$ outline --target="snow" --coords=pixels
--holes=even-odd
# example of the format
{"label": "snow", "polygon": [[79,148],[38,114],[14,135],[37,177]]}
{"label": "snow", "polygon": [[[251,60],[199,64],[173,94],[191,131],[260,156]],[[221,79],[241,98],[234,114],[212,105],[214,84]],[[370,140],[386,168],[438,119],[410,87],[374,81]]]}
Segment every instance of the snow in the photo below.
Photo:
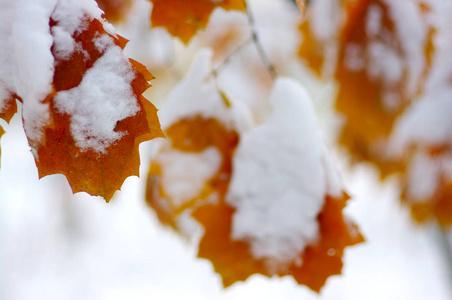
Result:
{"label": "snow", "polygon": [[406,95],[414,95],[418,90],[420,81],[423,75],[426,63],[425,52],[425,46],[428,34],[426,21],[426,17],[422,17],[422,10],[419,5],[424,1],[403,1],[383,0],[389,6],[389,13],[395,25],[395,30],[400,41],[400,45],[404,54],[405,66],[408,68],[405,90]]}
{"label": "snow", "polygon": [[113,46],[108,48],[105,52],[85,74],[81,83],[76,87],[66,91],[61,91],[55,96],[54,101],[56,109],[61,113],[65,113],[70,115],[70,128],[77,145],[82,151],[91,150],[104,153],[108,147],[123,136],[126,132],[121,132],[115,131],[117,122],[131,116],[135,115],[138,111],[139,107],[130,85],[135,76],[134,72],[127,59],[123,56],[122,49],[118,46]]}
{"label": "snow", "polygon": [[427,81],[425,90],[422,95],[413,101],[396,123],[391,137],[389,153],[393,155],[399,156],[411,146],[420,144],[434,146],[452,144],[452,120],[449,112],[452,111],[452,84],[449,82],[452,75],[451,65],[452,61],[450,54],[452,50],[451,28],[452,22],[449,17],[452,10],[452,6],[450,5],[441,6],[438,10],[440,23],[437,29],[436,52],[433,61],[432,69]]}
{"label": "snow", "polygon": [[388,45],[384,43],[375,41],[370,43],[367,48],[367,53],[369,61],[369,64],[366,70],[369,78],[372,79],[378,79],[382,81],[385,85],[389,87],[393,84],[397,84],[402,77],[404,69],[403,61],[395,49]]}
{"label": "snow", "polygon": [[310,22],[312,25],[312,30],[315,36],[321,41],[328,41],[336,36],[336,29],[339,23],[340,17],[338,4],[333,0],[316,0],[315,2],[311,3],[312,7],[308,9],[312,10],[312,15],[309,15],[306,17],[310,18]]}
{"label": "snow", "polygon": [[114,46],[114,42],[112,38],[107,34],[101,34],[103,35],[96,36],[93,40],[94,44],[96,48],[99,52],[103,52],[107,49],[112,46]]}
{"label": "snow", "polygon": [[408,183],[409,188],[407,191],[407,196],[410,201],[421,202],[426,202],[433,196],[440,181],[441,169],[441,161],[432,158],[427,153],[417,152],[411,160],[408,171]]}
{"label": "snow", "polygon": [[366,32],[367,36],[375,36],[380,32],[383,14],[382,10],[378,5],[372,4],[373,5],[369,5],[369,8],[367,13],[366,28]]}
{"label": "snow", "polygon": [[452,144],[452,119],[449,114],[452,110],[452,86],[451,88],[441,89],[427,94],[414,102],[398,120],[395,127],[394,132],[391,137],[391,150],[396,154],[400,155],[411,146],[416,144],[433,145],[439,145]]}
{"label": "snow", "polygon": [[[58,1],[56,8],[52,15],[53,19],[58,22],[58,26],[62,27],[67,31],[69,35],[73,35],[74,33],[82,31],[84,28],[80,26],[80,25],[85,18],[102,20],[102,10],[100,10],[95,1],[89,0],[67,0],[63,1]],[[110,28],[109,26],[105,26],[106,21],[103,26]]]}
{"label": "snow", "polygon": [[250,241],[252,254],[257,258],[265,258],[269,266],[289,263],[295,260],[309,243],[313,243],[318,237],[317,216],[321,210],[327,190],[327,176],[323,158],[324,150],[316,122],[315,115],[309,96],[299,84],[290,79],[283,78],[276,81],[271,97],[273,112],[267,121],[242,135],[234,156],[232,178],[226,199],[229,204],[237,209],[233,218],[232,235],[234,239]]}
{"label": "snow", "polygon": [[69,59],[71,55],[77,47],[82,48],[77,45],[71,34],[67,31],[61,26],[52,26],[51,30],[53,37],[56,42],[53,45],[53,49],[54,57],[58,60],[65,60]]}
{"label": "snow", "polygon": [[49,18],[56,4],[56,0],[46,0],[32,1],[26,0],[14,1],[4,0],[0,12],[0,39],[2,43],[0,50],[0,81],[7,91],[16,93],[24,102],[23,109],[25,130],[33,143],[41,140],[42,136],[41,127],[49,123],[48,105],[42,102],[47,95],[52,91],[53,67],[53,57],[50,50],[53,42],[49,27]]}
{"label": "snow", "polygon": [[218,150],[214,147],[210,147],[199,153],[189,153],[167,148],[156,156],[155,162],[161,166],[162,173],[161,177],[163,190],[175,207],[180,207],[185,203],[195,198],[201,194],[206,182],[216,174],[222,162],[222,157]]}

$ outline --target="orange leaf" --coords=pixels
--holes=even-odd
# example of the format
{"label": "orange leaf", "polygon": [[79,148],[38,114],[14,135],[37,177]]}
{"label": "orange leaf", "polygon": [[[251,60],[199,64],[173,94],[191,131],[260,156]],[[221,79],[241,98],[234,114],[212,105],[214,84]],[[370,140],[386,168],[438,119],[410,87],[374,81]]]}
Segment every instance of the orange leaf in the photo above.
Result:
{"label": "orange leaf", "polygon": [[213,118],[206,119],[199,116],[190,118],[181,120],[173,124],[165,131],[168,140],[164,141],[168,146],[162,148],[159,154],[160,155],[173,149],[189,153],[198,153],[203,151],[210,147],[215,147],[220,153],[222,157],[222,161],[220,166],[215,175],[206,182],[204,187],[200,193],[194,197],[182,203],[175,203],[163,186],[161,181],[162,171],[161,166],[157,159],[152,163],[149,171],[146,198],[147,204],[155,210],[159,219],[163,224],[171,226],[177,230],[176,221],[177,217],[188,208],[193,207],[204,200],[214,192],[218,192],[220,197],[224,197],[229,182],[229,178],[231,174],[231,160],[232,154],[238,142],[238,134],[234,131],[226,129],[223,125]]}
{"label": "orange leaf", "polygon": [[[324,206],[318,217],[320,238],[317,244],[309,246],[300,254],[301,264],[295,262],[285,271],[276,273],[281,277],[290,275],[300,284],[304,284],[318,293],[330,275],[340,275],[342,267],[342,257],[344,248],[364,241],[355,225],[351,225],[343,218],[342,211],[348,198],[344,193],[343,199],[337,199],[327,196]],[[230,286],[237,281],[244,280],[253,274],[260,274],[270,277],[274,274],[265,267],[265,262],[254,258],[250,253],[249,244],[243,241],[233,240],[231,236],[232,217],[235,210],[223,202],[218,204],[201,206],[192,213],[195,219],[203,225],[205,232],[199,246],[198,256],[211,261],[216,272],[222,276],[224,287]]]}
{"label": "orange leaf", "polygon": [[17,111],[17,107],[16,100],[17,96],[11,94],[11,96],[3,101],[3,105],[0,109],[0,118],[4,119],[7,123],[9,123],[11,119]]}
{"label": "orange leaf", "polygon": [[253,274],[260,274],[269,276],[263,260],[256,260],[250,253],[249,244],[245,242],[231,239],[232,218],[235,210],[224,202],[224,200],[217,204],[201,206],[194,211],[192,215],[204,228],[204,234],[199,245],[198,257],[207,259],[211,261],[216,272],[221,275],[224,288],[227,287],[238,281],[243,281]]}
{"label": "orange leaf", "polygon": [[[418,54],[416,49],[408,48],[405,41],[407,37],[401,36],[399,28],[406,20],[395,18],[396,6],[383,0],[359,0],[341,4],[345,17],[345,25],[337,26],[335,36],[338,36],[338,51],[337,65],[334,76],[338,84],[338,92],[334,108],[344,117],[345,122],[341,132],[339,142],[349,150],[355,160],[374,162],[380,169],[383,177],[393,172],[402,171],[405,167],[404,161],[389,161],[380,153],[378,148],[383,146],[392,130],[395,120],[412,100],[422,92],[426,77],[430,69],[434,50],[433,41],[435,30],[427,21],[428,6],[402,0],[420,15],[419,21],[425,29],[425,39]],[[321,76],[327,57],[326,47],[331,47],[332,40],[320,40],[312,31],[313,21],[308,18],[300,25],[304,40],[299,50],[299,55],[307,60],[310,68]],[[419,55],[419,60],[425,60],[421,68],[413,67],[413,55]]]}
{"label": "orange leaf", "polygon": [[[232,218],[236,210],[226,203],[225,198],[229,185],[232,168],[232,157],[238,142],[238,135],[233,131],[228,131],[215,119],[207,119],[197,116],[178,121],[169,127],[166,131],[168,139],[163,142],[167,144],[160,149],[156,159],[151,165],[149,173],[146,197],[147,204],[153,208],[162,223],[179,231],[178,218],[187,211],[204,227],[204,234],[199,245],[198,257],[207,259],[211,261],[216,272],[222,276],[223,285],[227,287],[238,281],[246,280],[250,276],[254,274],[261,274],[270,277],[274,275],[282,276],[291,275],[301,284],[305,284],[317,292],[323,286],[327,278],[332,275],[340,274],[342,266],[342,256],[344,247],[364,241],[355,226],[348,223],[342,216],[342,210],[348,198],[344,193],[343,199],[337,199],[327,196],[324,206],[318,217],[320,236],[318,243],[307,247],[300,255],[303,265],[294,263],[282,271],[276,273],[268,268],[266,262],[262,259],[257,259],[250,253],[250,246],[247,241],[235,240],[231,238]],[[221,165],[213,176],[206,181],[202,190],[194,197],[182,203],[174,201],[163,184],[164,166],[159,163],[158,155],[163,155],[172,149],[188,153],[200,153],[210,147],[214,147],[221,153],[222,159]],[[213,194],[217,195],[214,201],[207,201],[208,197]]]}
{"label": "orange leaf", "polygon": [[[308,246],[302,255],[302,265],[300,266],[293,264],[287,273],[293,276],[298,283],[306,285],[314,291],[319,292],[329,276],[341,274],[342,264],[342,257],[345,247],[354,245],[363,242],[363,238],[354,224],[350,224],[342,215],[342,211],[349,196],[345,195],[340,200],[329,196],[326,197],[324,206],[318,217],[318,221],[320,226],[320,239],[316,245]],[[279,274],[280,276],[287,274]]]}
{"label": "orange leaf", "polygon": [[211,14],[215,8],[220,7],[226,10],[234,10],[245,11],[244,0],[224,0],[220,1],[200,0],[184,1],[186,0],[148,0],[153,3],[153,6],[151,16],[151,25],[154,27],[165,27],[171,35],[179,38],[183,43],[187,44],[196,33],[199,30],[205,28],[209,20]]}
{"label": "orange leaf", "polygon": [[[106,146],[103,152],[92,148],[81,148],[76,139],[71,124],[73,116],[59,109],[55,100],[61,92],[68,91],[81,85],[86,75],[105,54],[109,47],[124,48],[126,40],[107,33],[99,20],[86,17],[80,26],[80,30],[73,33],[72,37],[77,45],[71,55],[61,58],[56,51],[56,44],[52,49],[55,59],[54,87],[56,92],[49,97],[52,124],[44,129],[45,142],[35,147],[37,152],[36,161],[40,177],[57,173],[65,174],[74,192],[85,191],[92,195],[98,195],[104,197],[108,203],[115,191],[119,189],[126,178],[132,175],[138,176],[140,160],[138,150],[139,142],[163,136],[158,121],[155,107],[140,95],[150,86],[146,79],[151,77],[150,73],[144,71],[144,67],[135,61],[130,62],[124,58],[124,63],[128,65],[133,74],[133,78],[130,83],[130,88],[137,105],[137,112],[133,115],[117,121],[114,131],[121,133],[120,138]],[[100,46],[95,42],[100,36],[113,43]],[[58,26],[58,22],[51,20],[51,26]]]}

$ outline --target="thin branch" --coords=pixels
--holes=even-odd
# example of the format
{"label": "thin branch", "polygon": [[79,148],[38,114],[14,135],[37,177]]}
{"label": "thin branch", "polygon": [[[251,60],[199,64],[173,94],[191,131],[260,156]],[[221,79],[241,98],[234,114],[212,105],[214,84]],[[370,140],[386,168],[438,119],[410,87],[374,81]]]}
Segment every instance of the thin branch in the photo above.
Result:
{"label": "thin branch", "polygon": [[273,80],[277,77],[277,72],[276,72],[274,67],[269,60],[262,46],[258,37],[257,32],[255,28],[255,23],[254,18],[247,4],[246,0],[244,2],[244,3],[248,20],[250,27],[253,42],[263,63],[269,72]]}
{"label": "thin branch", "polygon": [[450,233],[444,227],[439,224],[436,224],[436,229],[440,246],[443,253],[444,261],[448,273],[449,285],[450,292],[452,293],[452,246],[448,236]]}
{"label": "thin branch", "polygon": [[212,71],[212,76],[217,77],[218,75],[222,70],[230,61],[236,55],[249,44],[251,43],[252,39],[251,37],[244,42],[240,45],[233,51],[232,51],[226,59]]}

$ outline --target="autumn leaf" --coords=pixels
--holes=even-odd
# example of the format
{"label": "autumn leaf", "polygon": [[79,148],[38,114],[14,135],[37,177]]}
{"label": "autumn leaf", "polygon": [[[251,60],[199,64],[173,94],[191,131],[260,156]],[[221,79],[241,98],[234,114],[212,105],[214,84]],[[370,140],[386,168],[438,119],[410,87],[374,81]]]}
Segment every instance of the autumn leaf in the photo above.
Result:
{"label": "autumn leaf", "polygon": [[[106,31],[101,21],[86,15],[71,36],[75,45],[69,52],[55,39],[52,51],[55,58],[55,69],[53,81],[55,92],[49,96],[50,109],[52,123],[44,129],[44,143],[35,146],[39,177],[59,173],[66,176],[74,193],[83,191],[104,197],[107,203],[128,176],[139,175],[139,160],[138,146],[142,142],[162,135],[154,106],[141,95],[149,86],[148,81],[154,77],[138,62],[126,59],[122,54],[122,50],[127,42],[124,38],[117,36]],[[61,34],[66,29],[61,21],[52,19],[50,23],[52,32]],[[119,118],[110,134],[105,126],[116,114]],[[105,79],[95,78],[102,72],[111,72]],[[131,113],[124,115],[118,114],[117,108],[126,111],[132,109]],[[101,113],[106,113],[110,116],[103,117]]]}
{"label": "autumn leaf", "polygon": [[345,195],[338,200],[327,195],[324,206],[318,217],[320,236],[319,240],[316,244],[308,246],[299,257],[299,263],[295,262],[286,269],[275,274],[268,270],[264,260],[255,259],[250,252],[249,244],[243,241],[231,239],[231,230],[232,218],[235,210],[223,202],[213,205],[201,206],[192,213],[196,220],[202,224],[205,229],[204,235],[200,243],[198,256],[210,260],[216,272],[222,276],[224,287],[229,286],[238,281],[242,281],[254,274],[260,274],[270,277],[274,275],[282,276],[293,276],[298,283],[305,285],[318,293],[330,276],[340,274],[342,269],[342,257],[344,248],[364,241],[356,227],[343,217],[342,211],[349,196]]}
{"label": "autumn leaf", "polygon": [[318,293],[324,285],[329,276],[341,274],[343,264],[342,258],[345,247],[355,245],[364,241],[356,226],[349,221],[342,215],[342,211],[349,197],[344,193],[343,197],[338,199],[328,196],[326,197],[324,206],[318,217],[318,221],[320,225],[320,238],[317,244],[307,247],[304,252],[301,258],[303,263],[300,267],[293,263],[286,274],[280,272],[279,276],[292,275],[299,284],[304,284]]}
{"label": "autumn leaf", "polygon": [[[390,12],[392,8],[383,1],[366,1],[367,5],[360,5],[349,9],[349,18],[342,32],[340,40],[339,62],[335,77],[339,85],[339,89],[336,101],[336,110],[346,117],[346,122],[342,130],[340,142],[359,158],[376,162],[379,166],[383,176],[401,168],[397,162],[391,163],[376,155],[378,144],[388,137],[391,132],[395,120],[402,112],[406,106],[422,89],[426,74],[430,67],[431,57],[433,49],[432,42],[434,31],[431,27],[426,30],[427,36],[419,54],[424,63],[420,72],[414,69],[412,58],[416,53],[407,49],[404,43],[404,37],[397,34],[397,22],[401,20],[394,20]],[[369,30],[367,24],[371,14],[379,14],[381,23],[374,33]],[[366,67],[352,66],[354,58],[358,64],[361,59]],[[390,65],[382,65],[386,60]],[[423,7],[417,7],[421,13]],[[357,52],[351,54],[352,48]],[[388,53],[381,57],[381,53]]]}
{"label": "autumn leaf", "polygon": [[[337,38],[338,48],[337,66],[333,75],[339,87],[334,108],[344,117],[345,121],[338,141],[352,153],[355,160],[374,162],[379,168],[383,177],[393,172],[405,169],[404,162],[389,160],[380,152],[392,130],[395,121],[409,103],[422,92],[426,77],[429,72],[434,51],[433,42],[435,30],[427,21],[428,8],[424,4],[405,1],[399,6],[379,0],[360,0],[341,5],[345,15],[345,23],[342,27],[336,26],[336,33],[328,40],[323,40],[317,37],[313,28],[315,20],[307,18],[300,26],[304,39],[298,54],[307,60],[309,66],[319,75],[323,75],[327,58],[327,49]],[[418,48],[414,48],[408,37],[402,34],[410,19],[419,29],[419,35],[425,35],[417,41]],[[407,20],[397,19],[398,13],[403,13],[397,10],[404,9],[414,14]]]}
{"label": "autumn leaf", "polygon": [[[199,243],[198,257],[210,260],[216,272],[221,275],[225,288],[254,274],[261,274],[267,277],[293,275],[298,282],[318,291],[330,275],[339,274],[341,270],[343,249],[363,240],[356,227],[342,217],[342,210],[348,198],[345,194],[337,199],[323,194],[323,186],[317,185],[319,192],[307,187],[310,192],[305,194],[303,188],[306,178],[293,170],[293,165],[302,165],[304,169],[317,168],[310,171],[309,184],[313,187],[313,177],[326,175],[322,170],[326,165],[324,149],[315,144],[319,141],[315,125],[315,119],[310,115],[313,111],[303,90],[296,82],[286,79],[279,79],[271,96],[273,105],[279,105],[265,123],[244,132],[233,130],[224,125],[224,120],[205,116],[206,110],[202,114],[187,115],[178,118],[165,129],[167,140],[163,141],[152,162],[149,173],[146,197],[147,204],[155,211],[160,222],[185,235],[190,216],[203,227],[204,234]],[[268,179],[279,186],[278,176],[282,176],[288,186],[284,191],[276,189],[280,193],[275,209],[279,212],[275,214],[271,206],[259,191],[269,192],[271,200],[275,199],[275,189],[268,183]],[[258,227],[254,235],[247,229],[246,236],[238,235],[237,229],[244,214]],[[183,105],[189,105],[191,101],[197,102],[189,90],[194,79],[188,78],[181,85],[184,89],[176,88],[178,96],[188,95]],[[262,231],[267,240],[278,241],[285,246],[281,250],[255,248],[256,242],[261,243]],[[202,64],[195,62],[189,76],[204,78],[204,69]],[[278,225],[281,215],[288,219],[303,219],[303,223],[313,230],[297,227],[299,221]],[[229,100],[221,105],[227,110],[221,116],[228,114],[235,103]],[[181,98],[173,96],[174,109],[179,109]],[[299,133],[300,128],[314,132],[300,138]],[[323,179],[318,179],[335,190],[333,183]],[[257,172],[261,178],[256,182],[257,173],[251,176],[245,172]],[[268,227],[287,229],[278,233]],[[320,264],[324,260],[332,261],[326,266]],[[276,252],[282,256],[275,257],[267,254]],[[287,232],[300,235],[287,237]],[[263,153],[270,153],[270,162]],[[255,220],[266,220],[265,225]],[[217,97],[217,101],[221,104],[221,97]],[[244,176],[248,176],[248,181],[244,181]],[[257,253],[267,253],[263,257]],[[311,270],[319,265],[319,270]],[[208,97],[205,102],[213,101]],[[313,149],[302,149],[308,146]],[[264,241],[260,246],[266,246]]]}
{"label": "autumn leaf", "polygon": [[205,28],[209,20],[210,15],[215,8],[219,7],[228,10],[234,10],[245,11],[245,4],[243,0],[223,0],[219,1],[201,0],[183,1],[185,0],[149,0],[153,5],[151,16],[151,25],[154,27],[165,27],[171,35],[179,38],[183,43],[188,44],[197,31]]}
{"label": "autumn leaf", "polygon": [[[168,141],[161,149],[157,157],[152,163],[149,171],[146,198],[148,205],[153,208],[161,222],[178,230],[177,219],[181,213],[188,209],[198,206],[214,193],[221,197],[225,195],[231,171],[231,156],[238,142],[238,135],[235,131],[226,129],[220,122],[215,119],[211,118],[206,119],[200,116],[196,116],[183,119],[175,123],[165,130]],[[218,169],[204,183],[197,193],[191,197],[182,201],[174,199],[162,183],[162,170],[163,167],[158,158],[174,151],[179,151],[187,153],[200,153],[214,146],[221,156],[221,162]],[[168,183],[177,185],[177,181]]]}

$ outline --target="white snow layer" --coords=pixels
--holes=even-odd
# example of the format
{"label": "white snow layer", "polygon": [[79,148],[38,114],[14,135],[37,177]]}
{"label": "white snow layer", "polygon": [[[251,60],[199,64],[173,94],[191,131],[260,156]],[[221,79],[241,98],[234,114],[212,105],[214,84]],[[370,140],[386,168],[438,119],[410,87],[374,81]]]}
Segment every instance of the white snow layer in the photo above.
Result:
{"label": "white snow layer", "polygon": [[[58,26],[61,26],[71,36],[74,32],[78,32],[86,28],[80,27],[80,24],[83,19],[87,17],[102,20],[102,15],[103,11],[99,8],[96,2],[91,0],[59,0],[55,10],[52,15],[53,19],[58,22]],[[107,24],[103,23],[104,27],[111,29],[111,25],[105,26]]]}
{"label": "white snow layer", "polygon": [[233,219],[232,238],[250,241],[252,254],[257,258],[265,258],[271,268],[273,262],[287,264],[297,259],[308,244],[315,242],[318,237],[318,228],[317,217],[324,203],[325,196],[329,191],[336,196],[340,193],[339,180],[332,173],[331,161],[325,157],[326,153],[316,122],[315,113],[309,97],[303,88],[291,79],[277,79],[271,98],[273,113],[266,122],[242,135],[233,160],[233,174],[227,197],[228,203],[237,209]]}
{"label": "white snow layer", "polygon": [[162,167],[162,184],[166,193],[175,207],[180,207],[185,203],[199,196],[203,189],[206,182],[214,176],[220,167],[222,159],[221,155],[215,147],[210,147],[199,153],[188,153],[172,149],[168,149],[167,151],[160,152],[156,159]]}
{"label": "white snow layer", "polygon": [[112,46],[104,53],[86,73],[81,83],[76,87],[66,91],[60,91],[54,99],[57,110],[63,113],[69,114],[71,119],[70,128],[77,145],[83,151],[90,149],[102,153],[113,143],[124,135],[124,132],[116,132],[115,128],[118,121],[134,115],[139,111],[139,107],[137,103],[130,85],[135,76],[132,68],[127,60],[123,55],[121,47],[116,46]]}
{"label": "white snow layer", "polygon": [[[40,141],[42,134],[41,128],[49,122],[48,104],[41,103],[52,90],[53,68],[53,57],[50,50],[53,42],[49,26],[49,19],[56,4],[56,0],[5,0],[1,2],[0,17],[0,38],[1,42],[0,53],[0,83],[7,92],[2,93],[4,97],[12,92],[16,93],[23,101],[23,110],[24,126],[28,136],[33,141]],[[5,99],[0,99],[1,104]]]}

